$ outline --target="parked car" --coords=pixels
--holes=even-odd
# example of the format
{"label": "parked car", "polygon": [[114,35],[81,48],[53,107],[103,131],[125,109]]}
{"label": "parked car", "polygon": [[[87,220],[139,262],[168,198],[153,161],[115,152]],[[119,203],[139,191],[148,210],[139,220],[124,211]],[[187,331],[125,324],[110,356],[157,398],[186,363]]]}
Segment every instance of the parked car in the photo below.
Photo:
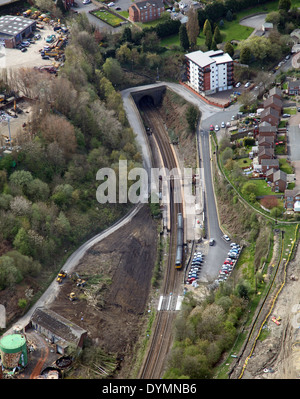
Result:
{"label": "parked car", "polygon": [[291,115],[287,113],[286,113],[282,115],[284,119],[285,118],[289,118]]}
{"label": "parked car", "polygon": [[47,60],[51,59],[50,58],[49,56],[45,55],[44,56],[43,54],[42,59]]}
{"label": "parked car", "polygon": [[237,88],[241,86],[241,83],[239,82],[234,86]]}
{"label": "parked car", "polygon": [[91,0],[83,0],[83,4],[85,5],[91,3]]}
{"label": "parked car", "polygon": [[21,52],[26,52],[27,50],[26,46],[25,48],[21,48]]}
{"label": "parked car", "polygon": [[245,85],[245,88],[248,88],[249,87],[251,83],[249,82],[248,81]]}
{"label": "parked car", "polygon": [[215,131],[219,131],[220,129],[218,125],[215,125]]}
{"label": "parked car", "polygon": [[214,131],[214,126],[212,125],[210,125],[210,131]]}
{"label": "parked car", "polygon": [[225,234],[224,236],[223,234],[223,238],[227,241],[231,241],[230,240],[229,236]]}
{"label": "parked car", "polygon": [[221,124],[221,127],[224,128],[226,127],[224,120]]}

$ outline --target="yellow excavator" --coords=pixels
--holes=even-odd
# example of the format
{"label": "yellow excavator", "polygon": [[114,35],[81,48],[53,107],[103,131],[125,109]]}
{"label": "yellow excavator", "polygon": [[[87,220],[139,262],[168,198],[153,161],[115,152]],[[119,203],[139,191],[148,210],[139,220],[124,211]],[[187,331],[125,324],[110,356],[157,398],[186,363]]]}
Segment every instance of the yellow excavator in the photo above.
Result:
{"label": "yellow excavator", "polygon": [[71,301],[73,301],[77,299],[76,294],[73,292],[72,291],[69,295],[70,302]]}
{"label": "yellow excavator", "polygon": [[58,275],[56,280],[59,284],[62,283],[62,280],[67,277],[67,273],[66,272],[62,270]]}

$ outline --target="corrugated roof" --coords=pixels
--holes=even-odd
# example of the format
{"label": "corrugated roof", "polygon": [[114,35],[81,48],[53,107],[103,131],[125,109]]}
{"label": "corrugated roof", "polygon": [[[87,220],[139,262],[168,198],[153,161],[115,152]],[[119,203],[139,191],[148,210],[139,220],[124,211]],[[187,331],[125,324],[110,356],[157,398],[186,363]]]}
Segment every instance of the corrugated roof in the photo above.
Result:
{"label": "corrugated roof", "polygon": [[78,344],[82,334],[88,332],[50,309],[46,308],[37,308],[31,317],[31,321],[43,327],[47,330],[52,332],[55,335],[65,340],[65,341]]}

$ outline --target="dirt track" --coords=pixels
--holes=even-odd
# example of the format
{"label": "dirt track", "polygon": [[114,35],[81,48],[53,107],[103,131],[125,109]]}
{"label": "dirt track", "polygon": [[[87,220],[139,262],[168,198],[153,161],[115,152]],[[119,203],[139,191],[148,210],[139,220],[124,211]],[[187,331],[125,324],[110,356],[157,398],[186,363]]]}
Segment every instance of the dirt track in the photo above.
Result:
{"label": "dirt track", "polygon": [[[265,328],[267,337],[263,340],[258,340],[253,355],[249,360],[243,378],[250,379],[300,379],[300,353],[299,349],[300,335],[299,323],[300,317],[297,318],[294,308],[295,305],[300,307],[300,280],[299,263],[300,249],[298,244],[295,259],[288,265],[286,283],[282,291],[277,300],[273,311],[269,318]],[[274,316],[281,317],[281,324],[278,326],[270,319]],[[290,278],[295,275],[296,280]]]}
{"label": "dirt track", "polygon": [[[147,309],[147,303],[153,268],[156,258],[157,227],[150,214],[148,206],[144,206],[132,221],[119,230],[90,249],[82,259],[76,268],[76,272],[87,279],[87,284],[81,291],[69,277],[62,285],[58,298],[50,307],[55,311],[83,328],[87,329],[90,337],[108,352],[117,354],[122,357],[131,356],[132,348],[139,338],[141,324],[143,320],[142,316]],[[78,300],[71,302],[68,298],[69,292],[76,292]]]}

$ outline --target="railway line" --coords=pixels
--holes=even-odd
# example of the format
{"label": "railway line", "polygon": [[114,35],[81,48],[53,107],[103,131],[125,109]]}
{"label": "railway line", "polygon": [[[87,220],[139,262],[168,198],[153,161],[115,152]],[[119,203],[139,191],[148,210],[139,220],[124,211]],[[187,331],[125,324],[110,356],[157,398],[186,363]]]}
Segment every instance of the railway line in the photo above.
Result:
{"label": "railway line", "polygon": [[[168,310],[166,311],[158,311],[156,317],[153,328],[153,332],[150,338],[149,348],[143,364],[141,368],[139,378],[142,379],[156,379],[162,377],[166,360],[172,340],[172,326],[177,312]],[[169,217],[170,235],[168,261],[162,286],[162,295],[171,301],[173,297],[178,295],[182,281],[182,275],[181,271],[175,268],[175,261],[177,245],[177,217],[178,213],[182,213],[182,204],[174,202],[174,196],[176,189],[176,184],[181,184],[175,179],[170,178],[169,205]],[[164,167],[170,170],[177,167],[176,161],[172,150],[170,146],[169,139],[163,121],[157,109],[149,102],[144,102],[141,107],[143,114],[144,121],[153,133],[153,138],[156,142],[158,148],[161,155],[161,159]]]}

